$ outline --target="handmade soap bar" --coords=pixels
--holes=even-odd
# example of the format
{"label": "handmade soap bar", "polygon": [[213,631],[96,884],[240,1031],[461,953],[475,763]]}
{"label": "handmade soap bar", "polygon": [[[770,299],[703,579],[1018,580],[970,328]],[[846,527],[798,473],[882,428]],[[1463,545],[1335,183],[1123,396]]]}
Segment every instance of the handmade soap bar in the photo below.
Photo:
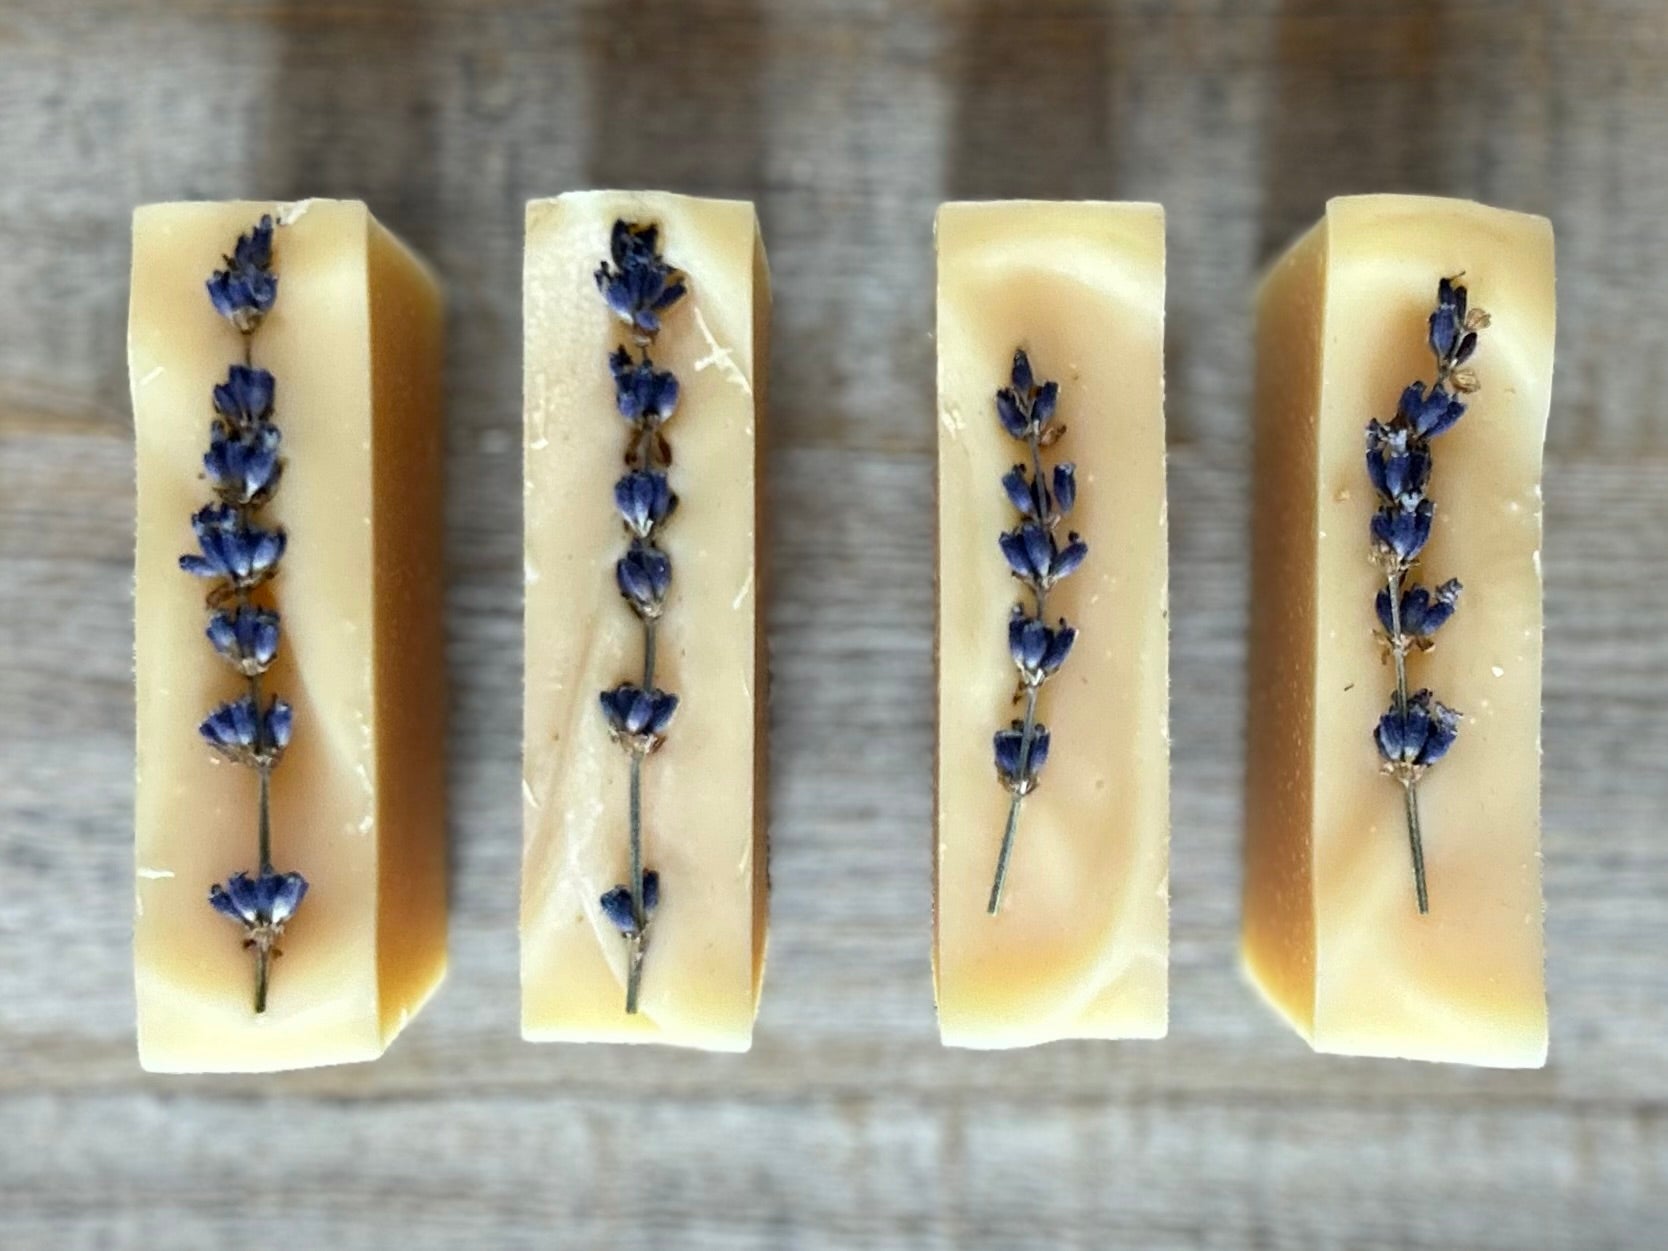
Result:
{"label": "handmade soap bar", "polygon": [[[137,446],[136,644],[137,715],[136,981],[140,1062],[151,1071],[262,1071],[376,1058],[433,991],[445,971],[445,799],[443,785],[441,298],[432,273],[357,202],[314,201],[288,206],[246,202],[148,205],[135,213],[129,351]],[[218,760],[197,732],[205,713],[241,692],[242,681],[205,640],[204,582],[182,571],[177,558],[194,549],[191,516],[213,498],[203,476],[213,389],[243,357],[244,339],[212,306],[204,282],[263,213],[278,218],[273,251],[279,298],[249,343],[253,365],[274,374],[284,467],[280,487],[262,513],[289,536],[279,575],[261,591],[283,620],[278,660],[263,682],[294,707],[291,743],[272,775],[272,840],[278,868],[304,873],[311,889],[283,935],[265,1012],[251,1011],[251,962],[238,927],[208,905],[209,885],[254,868],[256,782],[252,770]]]}
{"label": "handmade soap bar", "polygon": [[[764,637],[761,618],[760,457],[770,292],[764,252],[751,203],[599,190],[529,203],[525,255],[525,657],[524,854],[521,908],[522,1029],[529,1040],[653,1042],[725,1051],[748,1049],[763,968],[766,914]],[[643,678],[644,625],[622,594],[615,564],[631,543],[615,500],[629,446],[634,466],[663,475],[677,501],[674,513],[644,518],[654,548],[670,559],[670,583],[658,618],[652,684],[680,701],[660,746],[641,760],[641,829],[644,868],[657,884],[645,930],[637,1011],[626,1012],[634,914],[630,901],[629,753],[599,706],[600,693]],[[631,302],[630,283],[604,296],[595,275],[604,262],[654,265],[654,250],[687,278],[687,292],[631,331],[615,314]],[[644,419],[626,420],[611,358],[622,351],[635,368],[645,353],[679,384],[673,414],[641,443],[632,438]],[[658,412],[672,398],[657,384],[636,398]],[[617,222],[656,232],[615,238]]]}
{"label": "handmade soap bar", "polygon": [[[1316,1050],[1525,1068],[1543,1064],[1547,1045],[1539,850],[1541,452],[1549,404],[1554,328],[1553,242],[1547,220],[1455,200],[1366,195],[1330,201],[1324,218],[1270,269],[1258,296],[1254,565],[1251,622],[1244,956],[1250,979]],[[1379,504],[1363,458],[1368,419],[1392,420],[1407,384],[1435,378],[1427,331],[1440,279],[1456,277],[1491,318],[1468,365],[1479,384],[1462,419],[1430,442],[1434,526],[1416,574],[1429,587],[1458,577],[1464,595],[1430,651],[1409,657],[1410,687],[1426,687],[1463,714],[1453,748],[1416,786],[1429,913],[1419,913],[1403,788],[1382,772],[1372,733],[1396,689],[1373,603],[1387,575],[1369,559],[1369,522]]]}
{"label": "handmade soap bar", "polygon": [[[946,204],[938,214],[938,558],[935,975],[941,1036],[946,1044],[991,1049],[1069,1038],[1155,1038],[1167,1029],[1168,793],[1167,564],[1163,403],[1164,221],[1158,205],[1012,202]],[[1039,688],[1038,720],[1049,728],[1051,746],[1037,788],[1023,799],[999,907],[988,911],[1011,796],[996,774],[992,736],[1022,714],[1009,638],[1009,609],[1033,599],[1012,575],[997,538],[1020,520],[1002,478],[1030,450],[999,422],[995,400],[1021,347],[1037,379],[1058,382],[1057,408],[1049,426],[1066,432],[1042,453],[1046,464],[1075,463],[1076,499],[1055,532],[1061,549],[1076,530],[1089,547],[1083,564],[1048,592],[1046,618],[1067,617],[1079,635],[1065,663]]]}

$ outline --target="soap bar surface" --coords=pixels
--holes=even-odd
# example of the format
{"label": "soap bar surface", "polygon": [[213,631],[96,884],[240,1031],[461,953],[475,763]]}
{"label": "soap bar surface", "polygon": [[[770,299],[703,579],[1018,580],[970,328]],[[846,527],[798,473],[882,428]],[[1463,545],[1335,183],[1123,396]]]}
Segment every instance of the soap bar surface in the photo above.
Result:
{"label": "soap bar surface", "polygon": [[[935,974],[941,1037],[949,1045],[995,1048],[1074,1038],[1156,1038],[1167,1028],[1168,872],[1167,566],[1163,404],[1164,220],[1158,205],[1008,202],[946,204],[938,214],[938,557]],[[1017,522],[1000,480],[1026,450],[999,425],[994,403],[1018,347],[1027,349],[1037,377],[1060,383],[1058,416],[1068,432],[1047,454],[1048,463],[1075,461],[1079,495],[1064,527],[1080,531],[1090,547],[1087,562],[1049,594],[1049,617],[1063,614],[1081,632],[1063,668],[1042,687],[1038,716],[1051,730],[1052,748],[1038,788],[1025,799],[1003,901],[995,917],[986,911],[1010,798],[993,769],[992,735],[1019,715],[1007,638],[1009,608],[1028,596],[1010,575],[996,539]]]}
{"label": "soap bar surface", "polygon": [[[157,204],[135,212],[129,349],[137,449],[136,642],[137,727],[135,964],[140,1058],[147,1070],[176,1072],[277,1070],[376,1058],[438,984],[445,969],[445,835],[441,508],[441,296],[432,274],[357,202],[314,201],[288,206],[252,202]],[[240,680],[205,640],[204,584],[176,563],[194,544],[189,518],[212,497],[202,473],[214,387],[242,357],[243,339],[213,308],[203,285],[241,234],[268,212],[280,220],[274,242],[280,297],[252,340],[253,364],[274,374],[285,465],[281,488],[261,516],[289,532],[279,576],[261,592],[282,614],[281,649],[264,685],[294,705],[293,741],[271,776],[274,856],[280,870],[304,873],[311,890],[284,934],[264,1015],[251,1011],[251,960],[237,926],[208,906],[209,885],[255,867],[255,771],[219,761],[198,735],[197,724],[215,705],[240,693]]]}
{"label": "soap bar surface", "polygon": [[[734,1052],[750,1046],[765,945],[764,685],[761,603],[759,460],[770,293],[754,206],[656,193],[595,191],[529,203],[525,263],[525,427],[526,626],[523,880],[521,902],[522,1030],[529,1040],[652,1042]],[[641,676],[642,627],[616,589],[614,567],[627,542],[612,496],[631,429],[618,413],[608,356],[626,340],[592,280],[617,220],[659,226],[663,258],[689,276],[689,295],[668,311],[651,351],[656,367],[676,375],[682,394],[665,431],[675,455],[668,476],[679,503],[657,538],[675,571],[660,624],[655,684],[681,699],[665,743],[642,767],[645,861],[659,873],[659,901],[648,931],[639,1013],[624,1013],[628,947],[598,901],[628,874],[628,761],[599,710],[598,693]]]}
{"label": "soap bar surface", "polygon": [[[1408,196],[1361,196],[1330,201],[1324,219],[1273,266],[1259,291],[1254,554],[1243,952],[1249,976],[1273,1005],[1318,1051],[1536,1068],[1546,1057],[1539,824],[1541,455],[1550,397],[1554,326],[1553,238],[1545,219],[1460,201]],[[1417,576],[1428,586],[1459,577],[1464,597],[1429,653],[1409,658],[1410,687],[1427,687],[1464,714],[1456,746],[1418,784],[1430,913],[1418,913],[1401,787],[1381,773],[1371,733],[1395,689],[1372,606],[1384,576],[1368,559],[1368,523],[1377,502],[1363,463],[1367,420],[1391,418],[1405,385],[1434,376],[1426,333],[1439,279],[1462,274],[1472,303],[1493,315],[1471,364],[1482,384],[1459,423],[1432,442],[1435,525]]]}

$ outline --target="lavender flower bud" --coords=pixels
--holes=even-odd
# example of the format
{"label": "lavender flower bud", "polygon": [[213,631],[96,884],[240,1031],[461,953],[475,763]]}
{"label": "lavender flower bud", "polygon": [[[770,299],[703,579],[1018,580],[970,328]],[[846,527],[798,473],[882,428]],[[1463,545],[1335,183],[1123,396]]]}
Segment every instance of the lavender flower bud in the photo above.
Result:
{"label": "lavender flower bud", "polygon": [[1039,723],[1033,726],[1028,755],[1022,768],[1021,761],[1024,727],[1021,721],[1015,720],[1008,729],[996,733],[993,740],[995,764],[999,778],[1005,787],[1020,794],[1026,794],[1035,788],[1040,773],[1048,757],[1050,737],[1047,727]]}
{"label": "lavender flower bud", "polygon": [[1404,568],[1413,562],[1429,541],[1435,505],[1428,499],[1420,499],[1412,508],[1403,503],[1392,503],[1376,511],[1371,518],[1370,529],[1376,550],[1385,561]]}
{"label": "lavender flower bud", "polygon": [[272,664],[278,650],[280,617],[275,611],[245,605],[230,613],[217,611],[211,618],[205,633],[213,646],[245,676],[254,676],[262,673]]}
{"label": "lavender flower bud", "polygon": [[234,363],[229,369],[226,381],[213,387],[213,400],[215,411],[242,429],[267,421],[272,416],[276,387],[275,378],[269,371]]}
{"label": "lavender flower bud", "polygon": [[1017,349],[1014,355],[1011,368],[1010,384],[1013,392],[1019,395],[1028,396],[1035,388],[1034,374],[1027,353],[1022,349]]}
{"label": "lavender flower bud", "polygon": [[1405,710],[1399,709],[1393,701],[1389,711],[1381,717],[1374,732],[1374,739],[1387,771],[1409,780],[1416,780],[1420,773],[1446,755],[1456,740],[1461,714],[1437,701],[1429,690],[1421,690],[1408,697]]}
{"label": "lavender flower bud", "polygon": [[1061,618],[1056,628],[1050,628],[1040,620],[1030,617],[1016,604],[1010,616],[1009,633],[1010,654],[1020,672],[1022,683],[1027,686],[1037,686],[1058,670],[1069,654],[1077,633]]}
{"label": "lavender flower bud", "polygon": [[264,768],[275,764],[290,741],[292,721],[292,707],[275,696],[263,714],[249,695],[238,699],[221,704],[199,725],[199,733],[214,750],[235,763]]}
{"label": "lavender flower bud", "polygon": [[205,475],[223,502],[247,506],[257,506],[265,502],[276,490],[283,466],[278,453],[281,437],[279,428],[269,424],[259,426],[241,435],[224,422],[216,421],[211,431],[209,448],[203,459]]}
{"label": "lavender flower bud", "polygon": [[270,215],[264,215],[255,227],[237,240],[232,255],[223,258],[226,268],[214,272],[206,284],[209,296],[216,310],[242,332],[251,333],[272,307],[276,299],[278,279],[271,271],[274,222]]}
{"label": "lavender flower bud", "polygon": [[613,489],[616,506],[629,530],[638,537],[644,539],[675,510],[677,499],[670,489],[667,477],[662,473],[646,471],[633,471],[620,478]]}
{"label": "lavender flower bud", "polygon": [[200,544],[200,553],[183,555],[179,559],[180,568],[198,577],[226,579],[240,589],[250,589],[273,575],[285,549],[286,535],[282,529],[266,530],[245,522],[236,509],[221,505],[210,505],[192,516],[192,526]]}
{"label": "lavender flower bud", "polygon": [[1076,570],[1087,556],[1088,546],[1076,532],[1069,533],[1066,547],[1058,548],[1049,530],[1042,525],[1029,522],[999,536],[999,544],[1013,574],[1028,584],[1046,589]]}
{"label": "lavender flower bud", "polygon": [[643,541],[636,541],[616,563],[616,582],[621,594],[638,614],[646,620],[652,620],[660,615],[672,576],[670,559],[665,553]]}
{"label": "lavender flower bud", "polygon": [[[633,909],[631,891],[628,885],[621,884],[616,886],[601,896],[599,902],[603,914],[619,931],[622,935],[629,938],[638,936],[639,931]],[[642,888],[643,892],[642,903],[646,921],[652,916],[659,903],[659,874],[653,870],[646,870],[643,875]]]}
{"label": "lavender flower bud", "polygon": [[[1458,579],[1450,579],[1431,592],[1421,585],[1414,585],[1403,592],[1399,605],[1401,634],[1410,639],[1428,640],[1450,619],[1456,610],[1462,586]],[[1377,614],[1386,635],[1393,638],[1395,633],[1389,588],[1379,590],[1376,602]]]}
{"label": "lavender flower bud", "polygon": [[208,898],[215,910],[253,931],[269,929],[276,935],[297,910],[308,889],[307,880],[299,873],[277,873],[268,871],[253,879],[243,872],[235,873],[224,883],[211,886]]}
{"label": "lavender flower bud", "polygon": [[1070,513],[1075,503],[1077,491],[1074,463],[1066,462],[1055,466],[1053,472],[1053,494],[1059,514],[1064,515]]}
{"label": "lavender flower bud", "polygon": [[641,335],[652,336],[660,330],[660,316],[687,292],[687,281],[682,274],[665,263],[658,253],[658,229],[655,225],[639,226],[617,219],[611,232],[610,257],[612,264],[605,260],[594,273],[595,281],[609,309]]}
{"label": "lavender flower bud", "polygon": [[679,383],[673,373],[657,370],[646,356],[639,362],[626,349],[620,348],[609,359],[616,386],[616,403],[621,416],[632,422],[654,427],[662,424],[675,413],[680,393]]}
{"label": "lavender flower bud", "polygon": [[1045,521],[1049,513],[1049,502],[1040,483],[1032,481],[1023,465],[1015,464],[1002,479],[1002,485],[1012,506],[1027,520]]}
{"label": "lavender flower bud", "polygon": [[1427,393],[1423,383],[1415,381],[1404,390],[1398,408],[1398,416],[1417,438],[1428,440],[1446,432],[1464,415],[1467,406],[1464,401],[1452,395],[1441,386],[1433,384]]}
{"label": "lavender flower bud", "polygon": [[601,693],[598,699],[612,738],[628,750],[645,755],[659,747],[678,707],[678,696],[657,689],[649,690],[628,682]]}
{"label": "lavender flower bud", "polygon": [[1405,427],[1388,425],[1375,421],[1368,424],[1366,463],[1368,474],[1376,491],[1387,499],[1402,500],[1420,497],[1426,488],[1430,474],[1431,460],[1428,447]]}

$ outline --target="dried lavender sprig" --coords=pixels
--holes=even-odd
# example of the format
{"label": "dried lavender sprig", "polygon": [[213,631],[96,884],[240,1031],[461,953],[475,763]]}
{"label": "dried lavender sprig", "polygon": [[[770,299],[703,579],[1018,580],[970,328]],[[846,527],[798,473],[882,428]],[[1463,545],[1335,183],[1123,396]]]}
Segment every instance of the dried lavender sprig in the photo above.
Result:
{"label": "dried lavender sprig", "polygon": [[631,426],[624,458],[627,472],[613,485],[614,501],[628,535],[627,551],[615,562],[616,587],[642,624],[643,662],[640,684],[624,683],[600,694],[600,705],[614,739],[627,751],[629,760],[629,880],[610,889],[598,900],[603,913],[628,941],[629,957],[625,1012],[636,1014],[650,922],[660,899],[660,874],[644,864],[641,784],[644,759],[661,746],[678,705],[678,697],[655,687],[657,630],[673,575],[670,557],[657,545],[657,534],[678,506],[667,477],[673,454],[662,428],[678,407],[679,383],[671,372],[657,369],[648,352],[661,328],[661,317],[687,293],[688,279],[659,256],[659,227],[616,220],[610,235],[610,256],[594,273],[596,284],[610,310],[628,327],[637,353],[622,345],[609,356],[618,412]]}
{"label": "dried lavender sprig", "polygon": [[277,490],[283,467],[279,452],[282,434],[273,419],[277,383],[271,373],[252,364],[252,338],[276,300],[279,279],[273,271],[273,219],[264,215],[205,283],[213,307],[241,334],[243,363],[231,365],[225,382],[214,387],[209,448],[203,459],[204,471],[217,499],[191,517],[199,550],[179,557],[182,570],[212,582],[206,599],[211,613],[206,635],[215,649],[245,681],[245,694],[212,710],[198,728],[205,741],[228,761],[255,769],[258,779],[256,810],[257,873],[240,872],[209,888],[209,905],[244,928],[244,947],[254,950],[254,1012],[266,1010],[271,959],[279,954],[278,941],[306,894],[309,884],[299,872],[277,873],[272,865],[270,775],[290,742],[293,714],[290,704],[275,696],[262,708],[262,678],[276,658],[280,636],[280,614],[255,602],[253,593],[277,573],[288,540],[282,528],[262,528],[256,516]]}
{"label": "dried lavender sprig", "polygon": [[1467,411],[1464,396],[1479,390],[1478,378],[1468,364],[1490,319],[1484,309],[1468,306],[1468,291],[1453,278],[1439,280],[1436,307],[1429,319],[1428,342],[1436,363],[1436,375],[1428,390],[1419,380],[1405,388],[1395,416],[1389,422],[1369,421],[1366,432],[1366,469],[1381,503],[1370,522],[1373,559],[1385,573],[1386,584],[1376,597],[1375,608],[1386,650],[1394,664],[1396,684],[1389,711],[1380,718],[1372,734],[1385,772],[1401,784],[1418,910],[1428,914],[1429,905],[1417,787],[1425,771],[1446,755],[1456,741],[1461,714],[1437,701],[1428,689],[1409,693],[1407,664],[1410,654],[1430,650],[1436,632],[1456,611],[1462,587],[1456,578],[1430,590],[1410,578],[1431,535],[1435,505],[1426,493],[1432,465],[1430,441],[1453,427]]}
{"label": "dried lavender sprig", "polygon": [[1009,385],[995,393],[996,413],[1007,435],[1026,444],[1030,465],[1016,464],[1002,479],[1003,489],[1019,516],[1019,524],[999,537],[999,545],[1014,577],[1032,593],[1034,607],[1031,615],[1018,603],[1011,608],[1008,647],[1019,674],[1014,700],[1025,699],[1025,715],[994,736],[995,765],[999,780],[1012,796],[986,912],[994,916],[999,909],[1016,839],[1021,802],[1037,785],[1050,748],[1050,732],[1037,718],[1040,687],[1062,667],[1078,633],[1061,617],[1054,628],[1045,623],[1048,590],[1079,567],[1089,550],[1079,534],[1070,531],[1064,548],[1057,543],[1053,533],[1076,502],[1075,465],[1062,462],[1046,472],[1041,453],[1065,434],[1065,426],[1053,421],[1060,389],[1055,381],[1037,382],[1025,350],[1015,350]]}

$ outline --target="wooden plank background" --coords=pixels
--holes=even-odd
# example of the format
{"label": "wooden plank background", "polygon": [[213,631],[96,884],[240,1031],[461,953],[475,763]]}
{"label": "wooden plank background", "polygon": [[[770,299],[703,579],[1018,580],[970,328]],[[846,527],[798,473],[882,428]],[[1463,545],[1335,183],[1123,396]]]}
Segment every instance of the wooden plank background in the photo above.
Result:
{"label": "wooden plank background", "polygon": [[[1668,422],[1668,231],[1668,17],[1660,0],[955,4],[870,0],[438,1],[7,0],[0,17],[0,1248],[876,1247],[1397,1248],[1661,1247],[1668,1213],[1668,839]],[[130,209],[147,199],[359,195],[433,259],[450,287],[448,620],[455,881],[452,976],[441,995],[380,1064],[266,1079],[160,1079],[138,1072],[131,1028],[131,434],[123,351]],[[1250,284],[1260,264],[1335,192],[1449,192],[1551,215],[1559,231],[1559,357],[1547,481],[1546,853],[1553,1039],[1545,1072],[1502,1073],[1312,1056],[1256,1003],[1235,968],[1244,656]],[[744,1057],[521,1044],[516,1034],[519,694],[519,256],[522,201],[570,187],[642,184],[758,199],[774,266],[774,894],[772,959],[755,1051]],[[1170,385],[1175,757],[1173,1029],[1164,1044],[1068,1045],[992,1056],[938,1048],[928,978],[932,387],[930,214],[942,198],[998,195],[1157,199],[1170,209]]]}

